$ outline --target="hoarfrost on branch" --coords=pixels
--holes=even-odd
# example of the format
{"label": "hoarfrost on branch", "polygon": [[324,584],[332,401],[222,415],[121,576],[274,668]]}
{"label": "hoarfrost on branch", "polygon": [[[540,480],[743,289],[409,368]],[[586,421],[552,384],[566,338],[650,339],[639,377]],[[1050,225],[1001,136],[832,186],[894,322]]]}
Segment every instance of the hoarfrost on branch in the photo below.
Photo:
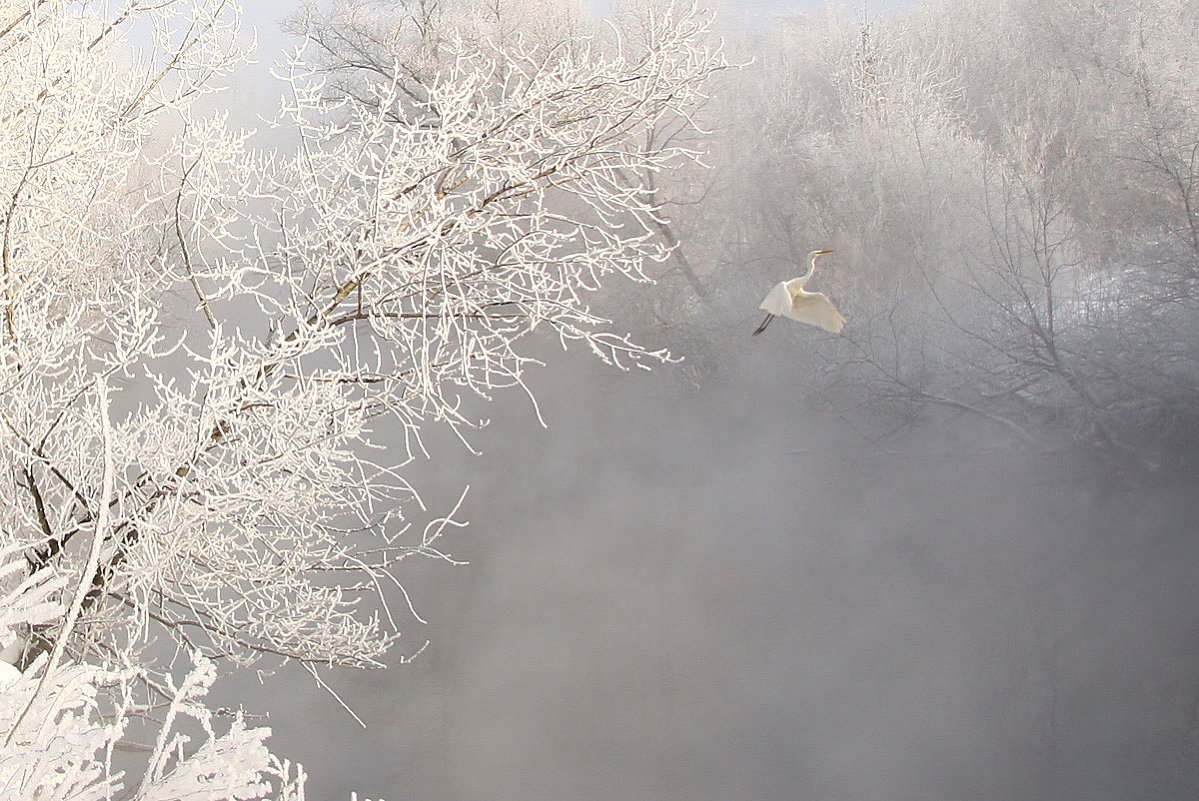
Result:
{"label": "hoarfrost on branch", "polygon": [[[21,670],[4,699],[0,784],[8,798],[102,798],[121,785],[138,798],[300,798],[293,770],[264,751],[264,728],[248,729],[239,717],[220,735],[200,700],[214,678],[214,661],[243,666],[264,657],[318,666],[378,667],[412,612],[395,568],[411,555],[450,559],[436,541],[454,516],[429,514],[403,475],[429,422],[464,430],[477,422],[474,400],[525,382],[524,338],[536,329],[621,367],[662,362],[669,354],[635,344],[589,307],[588,295],[613,276],[645,281],[644,267],[670,255],[652,229],[657,211],[640,178],[698,154],[687,146],[648,145],[644,132],[665,121],[686,121],[709,76],[726,66],[704,16],[684,7],[647,11],[639,35],[500,36],[473,16],[443,19],[428,73],[416,81],[395,52],[346,93],[330,82],[329,54],[310,36],[276,67],[286,99],[264,127],[295,147],[267,151],[229,121],[220,89],[250,49],[235,4],[226,0],[54,3],[0,2],[0,208],[0,482],[0,634],[6,657]],[[110,758],[133,718],[158,719],[145,773],[133,783],[112,770]],[[191,656],[191,667],[160,663],[146,646],[165,635]],[[201,746],[184,749],[184,720],[197,724]]]}

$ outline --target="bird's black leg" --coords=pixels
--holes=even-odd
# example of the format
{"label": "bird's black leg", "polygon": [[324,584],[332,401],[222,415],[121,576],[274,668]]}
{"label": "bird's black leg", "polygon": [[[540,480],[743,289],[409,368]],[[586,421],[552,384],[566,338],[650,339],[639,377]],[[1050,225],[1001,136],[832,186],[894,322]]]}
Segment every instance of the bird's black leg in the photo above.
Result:
{"label": "bird's black leg", "polygon": [[752,335],[756,336],[762,333],[767,327],[776,315],[768,313],[762,323],[753,331]]}

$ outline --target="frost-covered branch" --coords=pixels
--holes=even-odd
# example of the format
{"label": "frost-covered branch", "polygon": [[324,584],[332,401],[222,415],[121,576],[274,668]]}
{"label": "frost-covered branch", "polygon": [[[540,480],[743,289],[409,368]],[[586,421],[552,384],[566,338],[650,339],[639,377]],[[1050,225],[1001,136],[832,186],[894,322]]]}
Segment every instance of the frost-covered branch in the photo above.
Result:
{"label": "frost-covered branch", "polygon": [[[260,151],[220,113],[200,114],[197,104],[241,58],[237,8],[227,0],[128,1],[124,4],[22,5],[0,19],[0,65],[8,79],[0,98],[0,198],[4,238],[0,276],[0,461],[2,545],[22,549],[25,578],[74,575],[67,621],[40,619],[17,632],[24,671],[39,663],[48,687],[59,663],[131,655],[154,630],[208,656],[246,663],[263,656],[318,665],[378,666],[399,635],[408,600],[397,567],[411,557],[454,560],[413,524],[430,517],[402,469],[420,450],[421,427],[438,421],[460,430],[478,420],[475,403],[506,387],[525,387],[526,340],[535,333],[584,346],[620,367],[663,361],[667,353],[636,344],[591,309],[588,296],[612,277],[645,281],[645,266],[670,254],[654,236],[657,208],[644,178],[697,154],[686,146],[645,135],[661,123],[685,127],[710,75],[726,66],[702,13],[664,6],[636,38],[594,37],[594,27],[528,28],[485,16],[441,17],[420,71],[403,48],[371,51],[387,60],[354,81],[355,92],[331,92],[339,51],[315,33],[278,68],[290,95],[271,124],[297,141],[295,151]],[[108,387],[109,412],[98,418],[88,400]],[[160,667],[137,680],[161,686],[167,671]]]}
{"label": "frost-covered branch", "polygon": [[[696,156],[689,147],[645,135],[660,124],[685,128],[710,76],[726,66],[703,13],[665,5],[635,40],[602,35],[571,13],[556,27],[498,12],[424,18],[419,56],[383,36],[370,54],[385,59],[341,84],[340,38],[318,25],[278,68],[288,98],[270,123],[295,149],[264,151],[222,111],[201,112],[247,52],[231,0],[0,3],[0,239],[0,590],[24,612],[0,612],[0,660],[21,674],[4,731],[22,761],[0,784],[24,792],[50,764],[31,754],[63,737],[84,751],[61,792],[91,798],[120,781],[99,755],[125,736],[125,720],[166,712],[133,798],[183,798],[201,779],[240,799],[288,785],[287,772],[261,750],[264,731],[234,726],[218,736],[198,699],[211,683],[213,659],[241,665],[265,657],[306,666],[377,667],[416,614],[403,586],[401,564],[412,557],[457,561],[437,539],[457,518],[426,509],[403,469],[422,452],[422,429],[439,422],[461,433],[479,420],[478,404],[504,388],[523,388],[535,337],[584,345],[604,361],[624,367],[664,361],[667,352],[636,343],[591,308],[588,297],[612,278],[645,281],[645,267],[670,255],[653,234],[657,211],[646,177]],[[147,644],[164,635],[195,657],[187,672],[152,658]],[[200,749],[184,749],[177,730],[184,719],[204,730]]]}

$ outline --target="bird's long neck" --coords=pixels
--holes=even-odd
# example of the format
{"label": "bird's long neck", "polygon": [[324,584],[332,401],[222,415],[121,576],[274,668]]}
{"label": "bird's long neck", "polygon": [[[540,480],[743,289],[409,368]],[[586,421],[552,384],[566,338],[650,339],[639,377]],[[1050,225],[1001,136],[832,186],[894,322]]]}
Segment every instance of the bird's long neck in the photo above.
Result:
{"label": "bird's long neck", "polygon": [[809,270],[803,275],[799,279],[801,283],[806,283],[813,275],[816,265],[817,256],[812,256],[809,260]]}

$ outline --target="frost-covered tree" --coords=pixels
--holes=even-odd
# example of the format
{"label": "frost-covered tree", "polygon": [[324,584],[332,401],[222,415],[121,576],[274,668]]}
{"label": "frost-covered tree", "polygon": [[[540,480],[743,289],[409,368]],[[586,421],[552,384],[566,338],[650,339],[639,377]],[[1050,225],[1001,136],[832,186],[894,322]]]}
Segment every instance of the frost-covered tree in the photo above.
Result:
{"label": "frost-covered tree", "polygon": [[[347,77],[327,41],[368,42],[335,20],[303,27],[301,44],[278,67],[287,98],[268,124],[296,144],[292,150],[262,151],[248,131],[230,127],[219,87],[245,53],[236,5],[226,0],[54,3],[14,0],[0,5],[0,152],[3,237],[0,247],[0,636],[1,658],[19,670],[1,709],[0,782],[6,798],[104,798],[188,798],[292,798],[299,790],[292,771],[262,748],[266,729],[215,723],[201,701],[218,665],[244,666],[264,658],[306,666],[379,666],[412,611],[397,568],[409,557],[450,558],[437,546],[454,513],[428,514],[403,474],[430,422],[463,432],[478,421],[477,402],[504,388],[524,386],[523,341],[533,335],[585,345],[607,363],[647,365],[667,356],[634,343],[591,310],[587,296],[612,276],[643,280],[645,265],[670,256],[655,231],[656,209],[644,177],[695,155],[688,147],[647,138],[644,132],[686,117],[724,61],[702,15],[686,7],[662,7],[638,42],[579,35],[576,7],[557,25],[512,3],[356,7],[350,16],[381,21],[372,66]],[[136,728],[154,743],[132,779],[119,775],[113,755]]]}

